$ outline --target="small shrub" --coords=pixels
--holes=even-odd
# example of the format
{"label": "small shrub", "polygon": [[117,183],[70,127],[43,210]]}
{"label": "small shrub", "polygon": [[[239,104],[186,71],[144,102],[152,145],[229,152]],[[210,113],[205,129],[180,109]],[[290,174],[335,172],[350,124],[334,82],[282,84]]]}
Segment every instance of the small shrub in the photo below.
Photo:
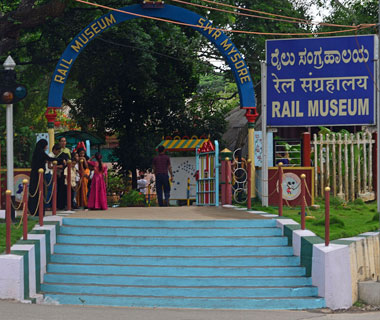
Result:
{"label": "small shrub", "polygon": [[136,206],[145,206],[145,195],[135,190],[131,190],[126,194],[123,195],[120,200],[120,205],[121,207]]}
{"label": "small shrub", "polygon": [[357,300],[353,305],[353,306],[361,308],[366,306],[366,303],[360,300]]}
{"label": "small shrub", "polygon": [[357,205],[363,205],[364,203],[363,199],[358,198],[354,200],[354,204]]}
{"label": "small shrub", "polygon": [[331,206],[335,206],[336,207],[344,204],[344,200],[338,197],[331,197],[330,200],[330,204]]}
{"label": "small shrub", "polygon": [[375,222],[379,221],[379,212],[376,212],[373,217],[372,220],[373,221],[377,221]]}
{"label": "small shrub", "polygon": [[113,170],[109,170],[109,172],[107,182],[107,193],[110,195],[116,194],[116,195],[120,196],[127,190],[128,184],[127,179]]}

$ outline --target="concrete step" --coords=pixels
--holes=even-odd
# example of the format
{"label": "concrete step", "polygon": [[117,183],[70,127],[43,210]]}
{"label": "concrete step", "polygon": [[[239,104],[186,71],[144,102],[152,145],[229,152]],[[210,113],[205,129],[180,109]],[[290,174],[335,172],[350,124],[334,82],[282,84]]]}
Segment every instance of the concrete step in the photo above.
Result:
{"label": "concrete step", "polygon": [[316,297],[318,293],[316,288],[312,286],[311,278],[305,277],[305,268],[300,266],[300,258],[293,256],[293,248],[287,246],[288,240],[276,226],[276,221],[269,219],[245,220],[185,220],[120,220],[64,218],[51,260],[47,267],[42,288],[44,295],[64,304],[120,306],[135,307],[197,308],[210,309],[301,309],[320,308],[325,306],[324,299]]}
{"label": "concrete step", "polygon": [[147,296],[171,297],[175,296],[182,297],[191,297],[200,298],[204,297],[233,298],[237,298],[241,297],[250,298],[279,297],[292,297],[315,296],[318,294],[317,288],[309,286],[297,287],[223,287],[204,287],[200,288],[194,287],[143,286],[131,286],[109,285],[72,284],[67,284],[48,283],[40,285],[43,293],[55,293],[85,294],[104,295]]}
{"label": "concrete step", "polygon": [[109,227],[124,227],[161,228],[179,228],[177,227],[186,228],[238,228],[261,227],[275,227],[276,223],[275,220],[269,219],[260,219],[238,220],[139,220],[117,219],[91,219],[69,218],[63,218],[63,225],[82,226],[86,227],[90,226]]}
{"label": "concrete step", "polygon": [[109,275],[105,274],[99,275],[95,274],[73,273],[47,273],[44,277],[44,283],[70,283],[118,285],[145,286],[183,286],[188,287],[195,286],[200,287],[233,286],[237,287],[285,286],[312,286],[312,278],[299,276],[289,277],[256,277],[252,276],[238,277],[224,277],[220,276],[206,277],[199,277],[193,276],[189,277],[173,276],[152,276],[130,275]]}
{"label": "concrete step", "polygon": [[96,264],[97,265],[111,264],[126,265],[150,265],[163,266],[167,265],[186,266],[233,266],[237,267],[246,266],[299,266],[300,262],[300,258],[295,256],[267,256],[247,257],[243,256],[225,257],[175,257],[129,256],[92,255],[82,254],[55,254],[51,256],[51,262],[56,263]]}
{"label": "concrete step", "polygon": [[305,268],[297,266],[263,267],[199,267],[177,266],[154,266],[150,265],[142,266],[118,265],[103,265],[71,264],[49,263],[47,267],[47,273],[72,273],[118,275],[126,275],[135,276],[139,275],[150,276],[164,276],[171,275],[192,277],[193,276],[212,277],[219,276],[226,277],[261,276],[265,277],[282,276],[305,276]]}
{"label": "concrete step", "polygon": [[246,256],[293,256],[293,251],[292,247],[266,246],[241,246],[237,247],[225,246],[171,246],[135,246],[113,245],[94,245],[66,244],[56,243],[54,252],[58,253],[81,254],[116,255],[145,256],[183,256],[181,257],[192,256]]}
{"label": "concrete step", "polygon": [[286,246],[288,243],[288,238],[279,236],[275,237],[229,237],[151,237],[112,236],[90,235],[72,235],[62,234],[57,237],[57,242],[63,244],[98,244],[121,245],[148,245],[171,246],[175,245],[178,246],[257,246],[259,245],[264,246]]}
{"label": "concrete step", "polygon": [[178,228],[148,227],[117,227],[113,226],[109,227],[99,226],[74,226],[62,225],[60,232],[61,235],[90,235],[117,236],[164,237],[221,237],[219,236],[228,237],[250,237],[254,236],[258,237],[263,236],[282,236],[281,229],[273,227],[263,227],[241,228],[184,228],[176,227]]}
{"label": "concrete step", "polygon": [[51,293],[44,295],[58,301],[62,304],[85,305],[125,306],[130,307],[141,307],[182,308],[220,309],[269,309],[273,310],[290,309],[300,309],[323,308],[325,303],[323,298],[311,297],[281,298],[275,298],[271,297],[265,298],[247,298],[243,297],[235,298],[195,298],[173,297],[147,297],[125,296],[114,296],[75,294],[56,294]]}

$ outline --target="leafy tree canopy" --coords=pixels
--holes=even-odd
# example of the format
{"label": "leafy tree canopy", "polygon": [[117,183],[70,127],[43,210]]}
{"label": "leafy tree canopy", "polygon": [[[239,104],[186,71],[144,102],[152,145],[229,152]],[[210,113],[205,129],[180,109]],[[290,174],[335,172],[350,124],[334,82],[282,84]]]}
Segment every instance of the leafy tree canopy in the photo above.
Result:
{"label": "leafy tree canopy", "polygon": [[[212,139],[221,137],[225,129],[224,114],[239,103],[236,88],[230,71],[215,74],[215,67],[208,62],[210,58],[221,56],[195,29],[150,20],[136,19],[113,27],[94,39],[81,54],[74,64],[64,90],[64,102],[70,106],[72,115],[82,128],[95,132],[101,136],[116,133],[120,140],[120,147],[116,152],[123,170],[133,170],[137,167],[149,167],[154,148],[163,135],[180,134],[187,135],[211,133]],[[50,78],[56,63],[69,42],[86,25],[108,11],[84,5],[71,0],[5,0],[0,3],[0,58],[2,62],[10,53],[18,65],[19,80],[28,86],[29,96],[17,105],[14,123],[26,123],[37,131],[46,131],[46,122],[44,118]],[[291,32],[306,31],[305,27],[297,24],[241,16],[180,4],[173,2],[176,6],[183,6],[208,18],[218,27],[267,32]],[[271,36],[230,33],[231,39],[243,54],[249,66],[255,83],[259,83],[260,69],[259,61],[265,58],[265,40]],[[307,6],[300,0],[295,6],[292,1],[275,0],[270,2],[262,0],[228,0],[223,3],[280,14],[305,18]],[[110,0],[104,3],[114,8],[137,3],[131,0]],[[192,3],[204,3],[199,0]]]}

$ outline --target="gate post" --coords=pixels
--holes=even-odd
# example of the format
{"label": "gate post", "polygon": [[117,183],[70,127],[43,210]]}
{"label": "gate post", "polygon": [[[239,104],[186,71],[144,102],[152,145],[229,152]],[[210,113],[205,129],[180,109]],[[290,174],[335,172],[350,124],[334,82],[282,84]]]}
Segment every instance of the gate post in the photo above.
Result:
{"label": "gate post", "polygon": [[257,112],[256,107],[254,107],[246,110],[245,116],[248,122],[248,159],[251,159],[251,180],[250,185],[251,183],[250,194],[247,196],[251,198],[256,198],[256,193],[255,191],[256,187],[255,183],[256,177],[255,167],[254,150],[254,136],[255,122],[257,118],[259,115]]}

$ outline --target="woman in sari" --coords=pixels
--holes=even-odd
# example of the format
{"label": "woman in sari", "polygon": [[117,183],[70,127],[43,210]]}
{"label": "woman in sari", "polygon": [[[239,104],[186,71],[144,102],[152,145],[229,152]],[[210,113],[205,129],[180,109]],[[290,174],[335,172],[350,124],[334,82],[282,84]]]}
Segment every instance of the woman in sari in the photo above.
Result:
{"label": "woman in sari", "polygon": [[76,194],[76,202],[78,207],[82,207],[87,208],[88,206],[88,200],[87,196],[88,192],[88,187],[90,172],[89,167],[87,162],[86,153],[84,149],[80,148],[76,151],[79,155],[79,171],[81,179],[79,183],[80,185],[79,189]]}
{"label": "woman in sari", "polygon": [[[98,151],[87,163],[94,167],[94,175],[92,179],[91,186],[90,194],[88,202],[88,208],[90,209],[107,210],[107,197],[106,190],[105,177],[107,177],[107,166],[102,163],[102,156]],[[90,161],[95,157],[96,161]]]}

